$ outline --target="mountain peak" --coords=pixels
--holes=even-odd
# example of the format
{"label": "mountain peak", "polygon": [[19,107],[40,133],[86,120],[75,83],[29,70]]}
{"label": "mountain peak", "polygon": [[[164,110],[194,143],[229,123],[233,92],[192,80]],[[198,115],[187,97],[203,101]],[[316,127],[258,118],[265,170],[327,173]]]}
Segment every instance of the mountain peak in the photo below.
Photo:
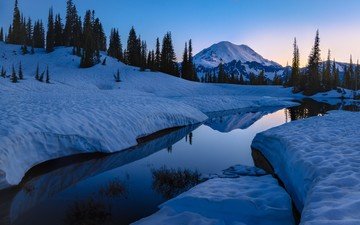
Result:
{"label": "mountain peak", "polygon": [[221,42],[214,44],[208,48],[203,50],[194,56],[194,61],[196,65],[200,65],[208,68],[212,68],[217,66],[221,63],[228,63],[234,60],[239,61],[243,63],[248,62],[256,62],[266,66],[280,66],[276,63],[265,59],[248,46],[243,44],[241,45],[237,45],[228,41],[221,41]]}

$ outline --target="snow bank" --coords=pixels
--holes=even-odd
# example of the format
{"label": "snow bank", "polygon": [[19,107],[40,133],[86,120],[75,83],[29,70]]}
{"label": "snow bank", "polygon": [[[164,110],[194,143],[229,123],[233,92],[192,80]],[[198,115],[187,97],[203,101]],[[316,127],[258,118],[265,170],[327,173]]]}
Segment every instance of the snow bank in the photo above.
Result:
{"label": "snow bank", "polygon": [[134,223],[134,225],[157,224],[170,224],[175,225],[192,224],[217,225],[221,224],[268,225],[290,225],[295,223],[292,214],[291,200],[285,191],[280,187],[275,179],[270,175],[258,177],[246,176],[238,178],[217,178],[209,180],[201,184],[171,200],[161,205],[159,211],[151,216]]}
{"label": "snow bank", "polygon": [[323,117],[318,117],[292,122],[279,127],[274,128],[257,135],[252,144],[252,148],[259,150],[269,161],[274,168],[275,172],[284,183],[286,188],[294,200],[298,209],[302,212],[302,219],[301,224],[360,224],[360,131],[358,125],[360,121],[360,113],[340,111],[337,111]]}
{"label": "snow bank", "polygon": [[[195,83],[164,74],[146,71],[142,72],[137,68],[125,65],[108,56],[106,65],[100,64],[88,69],[82,69],[78,68],[80,58],[71,54],[72,49],[61,47],[48,54],[43,50],[36,49],[34,55],[21,55],[19,46],[0,43],[0,52],[1,64],[10,76],[12,65],[17,70],[21,61],[25,79],[15,84],[11,83],[9,79],[0,78],[0,144],[0,189],[19,183],[27,170],[36,165],[47,160],[79,153],[96,152],[110,152],[119,151],[137,144],[136,138],[170,127],[187,125],[202,122],[213,112],[250,109],[256,109],[269,106],[284,106],[294,105],[289,100],[290,89],[269,86],[263,87]],[[41,72],[48,66],[50,71],[50,84],[38,82],[33,78],[38,64]],[[113,74],[118,70],[120,71],[122,82],[118,83],[114,82]],[[102,55],[102,59],[107,56]]]}

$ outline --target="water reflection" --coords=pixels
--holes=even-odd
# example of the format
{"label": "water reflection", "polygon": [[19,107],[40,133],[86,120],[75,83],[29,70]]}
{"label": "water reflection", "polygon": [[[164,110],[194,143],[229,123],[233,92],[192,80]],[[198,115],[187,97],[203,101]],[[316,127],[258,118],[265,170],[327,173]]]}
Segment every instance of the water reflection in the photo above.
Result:
{"label": "water reflection", "polygon": [[[320,103],[306,99],[301,105],[287,109],[273,108],[268,108],[261,111],[249,111],[210,119],[203,125],[185,127],[131,149],[111,155],[96,155],[77,161],[67,159],[65,164],[60,160],[50,163],[57,166],[43,166],[29,173],[21,185],[11,190],[0,191],[0,224],[7,225],[11,224],[26,225],[31,221],[36,225],[79,224],[90,224],[88,212],[92,211],[101,219],[91,218],[99,224],[128,224],[157,211],[158,205],[200,182],[200,174],[211,174],[218,173],[231,166],[240,164],[249,166],[253,166],[250,146],[255,134],[290,121],[325,114],[328,110],[341,109],[359,109],[358,105],[341,102],[334,104]],[[89,209],[83,206],[89,204]]]}
{"label": "water reflection", "polygon": [[337,101],[337,102],[332,104],[324,102],[318,102],[314,100],[310,99],[304,99],[299,106],[292,107],[286,110],[285,113],[287,122],[306,118],[316,116],[322,116],[328,112],[328,111],[335,110],[339,110],[356,111],[360,111],[360,105],[356,102]]}
{"label": "water reflection", "polygon": [[153,169],[152,172],[153,182],[152,187],[155,191],[159,193],[166,199],[170,199],[188,190],[201,182],[201,175],[199,172],[186,169],[170,169],[165,166],[158,169]]}
{"label": "water reflection", "polygon": [[88,199],[83,201],[76,201],[72,206],[68,208],[65,219],[64,220],[64,224],[71,225],[103,225],[110,224],[112,216],[111,208],[112,207],[101,201],[94,200],[92,197]]}

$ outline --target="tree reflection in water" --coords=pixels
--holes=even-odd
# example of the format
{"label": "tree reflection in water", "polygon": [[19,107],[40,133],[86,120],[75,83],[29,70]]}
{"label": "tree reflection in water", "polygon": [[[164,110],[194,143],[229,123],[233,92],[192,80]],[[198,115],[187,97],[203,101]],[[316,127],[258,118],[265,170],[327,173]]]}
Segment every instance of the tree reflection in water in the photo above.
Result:
{"label": "tree reflection in water", "polygon": [[152,170],[153,183],[152,186],[154,190],[162,195],[165,199],[169,199],[174,197],[188,190],[194,186],[202,182],[201,175],[199,172],[186,169],[169,169],[164,166],[160,168]]}
{"label": "tree reflection in water", "polygon": [[124,185],[120,179],[120,178],[117,177],[109,181],[104,187],[100,188],[99,193],[103,196],[105,196],[111,198],[119,197],[123,197],[127,198],[127,193],[125,185]]}
{"label": "tree reflection in water", "polygon": [[70,225],[103,225],[110,224],[112,215],[111,212],[111,207],[107,205],[100,201],[96,201],[92,197],[88,199],[83,201],[78,201],[74,203],[71,207],[70,206],[66,215],[65,224]]}

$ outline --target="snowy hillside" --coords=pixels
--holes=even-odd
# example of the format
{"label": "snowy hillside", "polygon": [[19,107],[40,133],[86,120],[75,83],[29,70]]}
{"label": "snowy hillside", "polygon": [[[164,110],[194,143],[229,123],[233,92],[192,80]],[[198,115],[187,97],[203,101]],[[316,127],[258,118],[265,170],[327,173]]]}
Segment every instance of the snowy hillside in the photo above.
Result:
{"label": "snowy hillside", "polygon": [[[59,48],[49,54],[37,49],[34,55],[20,55],[20,46],[0,44],[0,55],[1,63],[10,77],[12,64],[18,72],[19,63],[22,63],[25,78],[17,83],[11,83],[9,78],[0,78],[0,108],[2,115],[0,119],[0,174],[0,189],[19,183],[24,175],[31,167],[47,160],[79,153],[92,152],[110,152],[119,151],[137,144],[137,138],[166,128],[203,122],[211,114],[222,111],[249,109],[254,109],[266,106],[286,106],[294,104],[290,100],[292,90],[278,87],[259,87],[195,83],[161,73],[145,72],[140,72],[138,68],[127,66],[114,59],[108,57],[106,66],[100,64],[88,69],[79,69],[80,58],[73,56],[71,48]],[[42,83],[34,79],[37,63],[42,73],[48,65],[50,72],[50,84]],[[116,84],[113,75],[119,68],[122,82]]]}
{"label": "snowy hillside", "polygon": [[242,63],[249,62],[256,62],[261,64],[265,66],[281,66],[274,62],[268,60],[264,58],[249,47],[245,45],[236,45],[230,42],[224,41],[213,45],[203,50],[194,56],[194,63],[199,66],[203,66],[207,68],[216,67],[221,63],[228,63],[234,60],[237,61],[241,61]]}

